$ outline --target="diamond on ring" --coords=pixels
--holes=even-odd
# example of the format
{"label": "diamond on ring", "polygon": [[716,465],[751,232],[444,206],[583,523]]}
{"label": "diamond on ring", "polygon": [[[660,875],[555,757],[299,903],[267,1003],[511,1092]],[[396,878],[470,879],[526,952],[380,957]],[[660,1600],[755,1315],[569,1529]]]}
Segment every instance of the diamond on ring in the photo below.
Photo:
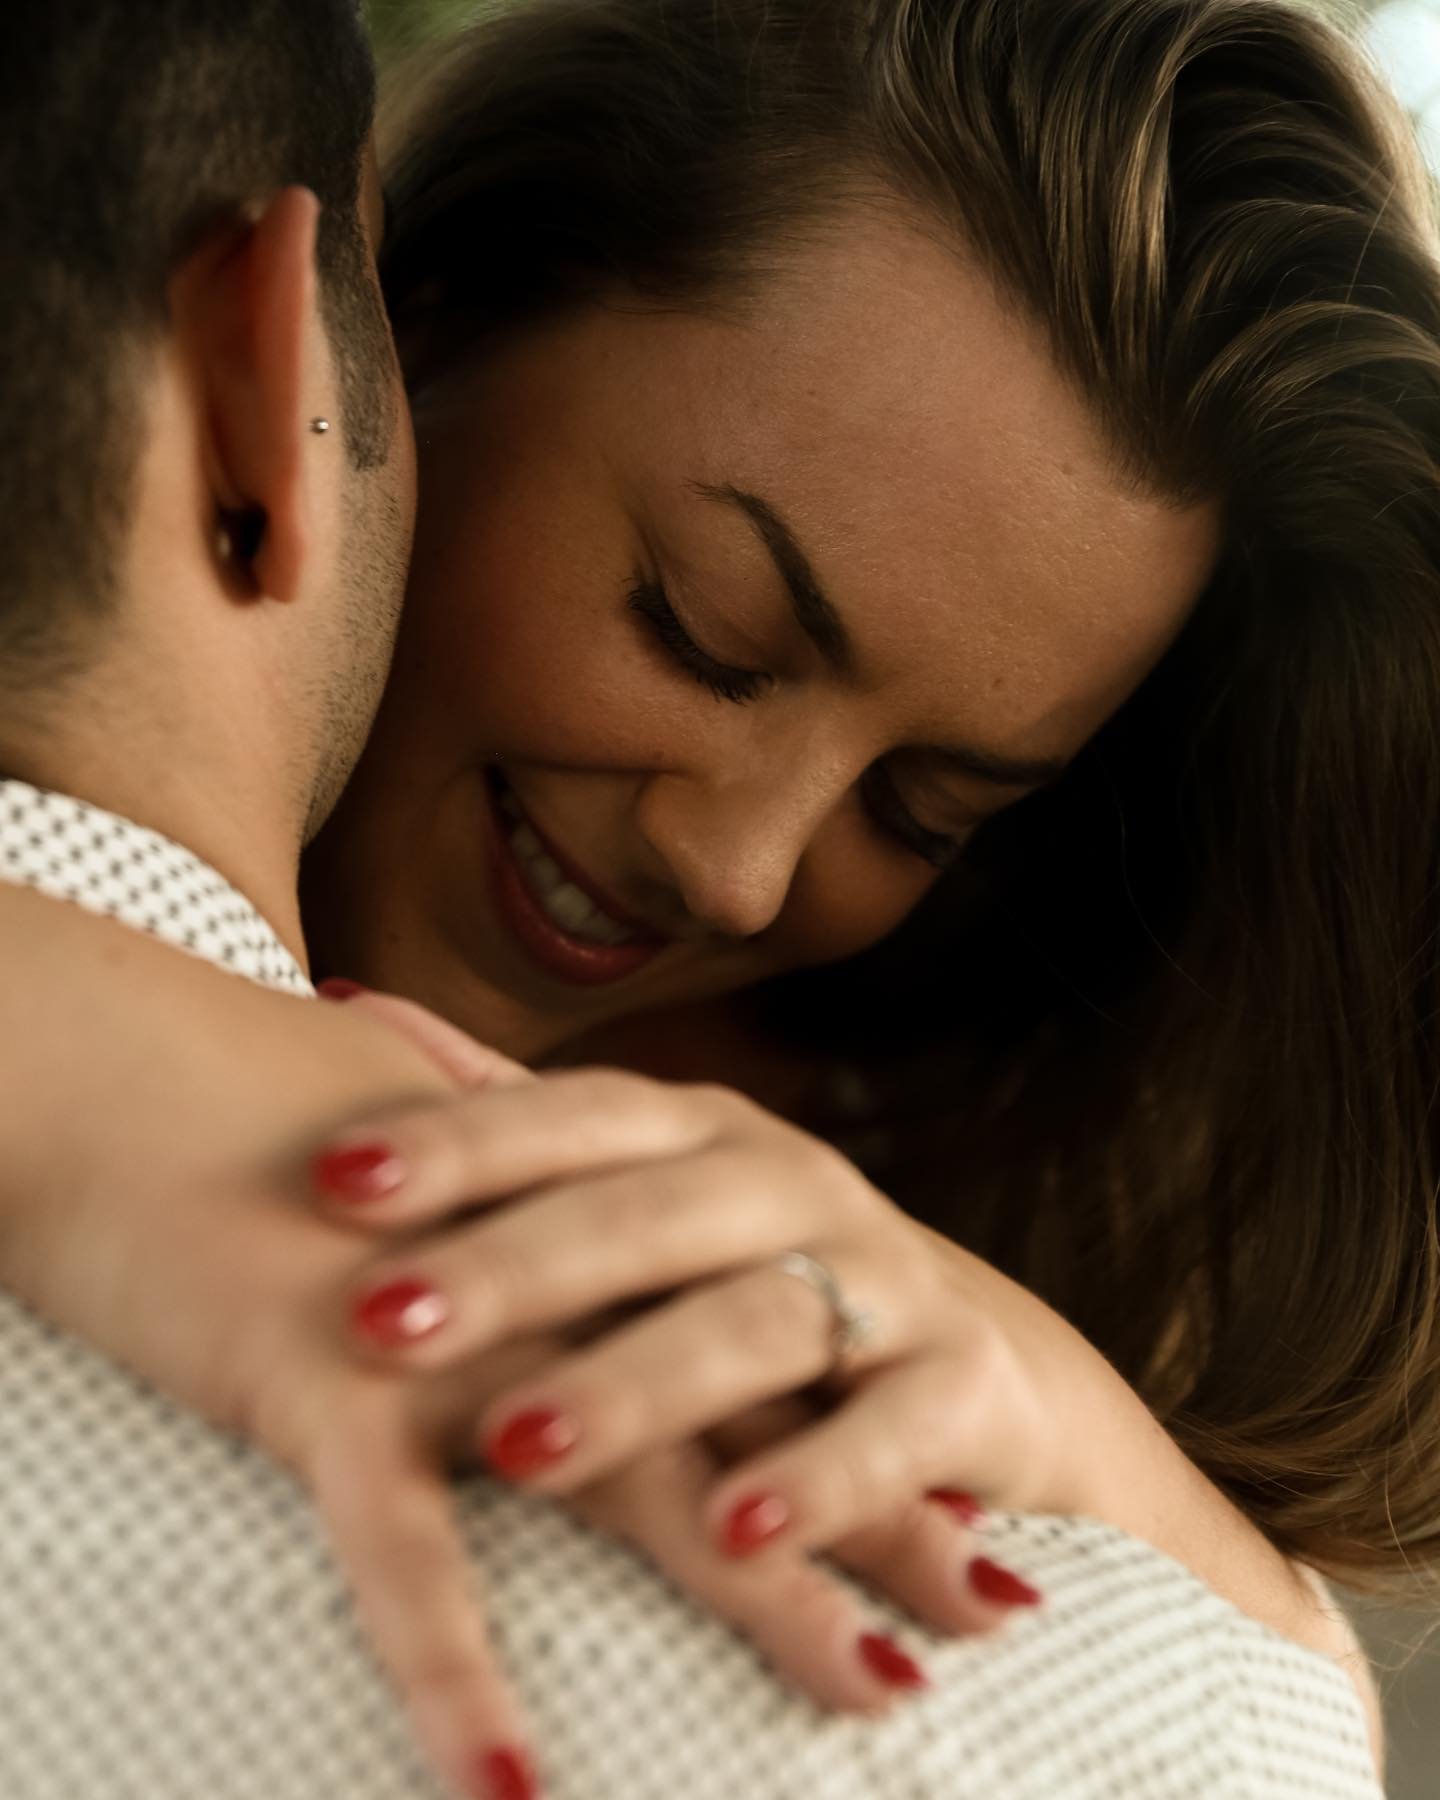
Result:
{"label": "diamond on ring", "polygon": [[831,1270],[817,1258],[800,1251],[787,1251],[774,1258],[774,1267],[804,1281],[822,1295],[830,1306],[834,1317],[831,1347],[837,1362],[864,1346],[875,1336],[878,1323],[874,1314],[851,1303],[845,1296]]}

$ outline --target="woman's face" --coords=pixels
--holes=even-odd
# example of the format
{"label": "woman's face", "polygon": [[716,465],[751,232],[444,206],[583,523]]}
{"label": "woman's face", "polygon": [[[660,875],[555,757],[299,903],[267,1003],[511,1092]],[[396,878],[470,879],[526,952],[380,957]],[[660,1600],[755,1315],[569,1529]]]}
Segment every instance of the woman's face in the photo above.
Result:
{"label": "woman's face", "polygon": [[899,219],[858,214],[788,262],[743,309],[720,315],[597,306],[511,338],[468,372],[444,377],[415,399],[422,496],[409,596],[391,681],[365,759],[315,855],[313,921],[327,967],[421,999],[489,1041],[529,1058],[618,1016],[724,992],[869,946],[902,921],[981,822],[1059,770],[1138,684],[1176,634],[1214,563],[1218,525],[1210,509],[1177,510],[1134,490],[1115,470],[1091,414],[1054,367],[1040,333],[995,294],[978,268]]}

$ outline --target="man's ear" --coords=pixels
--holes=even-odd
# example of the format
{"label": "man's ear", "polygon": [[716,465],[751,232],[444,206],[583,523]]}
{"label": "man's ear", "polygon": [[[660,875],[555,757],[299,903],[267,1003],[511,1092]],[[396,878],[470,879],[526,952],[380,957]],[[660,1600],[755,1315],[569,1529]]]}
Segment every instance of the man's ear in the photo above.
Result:
{"label": "man's ear", "polygon": [[172,288],[172,307],[194,357],[206,412],[210,480],[218,510],[245,523],[241,549],[256,591],[275,600],[291,601],[300,590],[313,532],[316,493],[312,471],[317,445],[339,440],[315,437],[310,427],[331,384],[315,357],[323,341],[318,325],[315,250],[320,204],[308,189],[291,186],[278,192],[248,218],[214,238],[189,261]]}

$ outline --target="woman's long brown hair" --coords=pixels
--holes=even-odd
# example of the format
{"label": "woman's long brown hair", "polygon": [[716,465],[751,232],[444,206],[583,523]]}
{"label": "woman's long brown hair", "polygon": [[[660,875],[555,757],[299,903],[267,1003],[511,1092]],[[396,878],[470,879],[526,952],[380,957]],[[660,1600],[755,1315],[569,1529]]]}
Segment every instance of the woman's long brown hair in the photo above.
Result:
{"label": "woman's long brown hair", "polygon": [[1018,308],[1039,319],[1139,487],[1177,501],[1217,500],[1227,523],[1220,568],[1172,654],[1055,786],[994,820],[902,932],[852,965],[791,978],[764,996],[768,1022],[864,1071],[866,1100],[830,1126],[904,1205],[1043,1293],[1118,1365],[1199,1465],[1284,1549],[1341,1573],[1398,1571],[1440,1548],[1440,1259],[1436,1207],[1440,997],[1440,282],[1432,198],[1401,117],[1353,45],[1310,12],[1268,0],[524,0],[496,9],[415,81],[395,118],[387,286],[399,320],[421,321],[435,367],[530,317],[620,291],[667,306],[743,302],[778,255],[845,205],[904,203],[981,255]]}

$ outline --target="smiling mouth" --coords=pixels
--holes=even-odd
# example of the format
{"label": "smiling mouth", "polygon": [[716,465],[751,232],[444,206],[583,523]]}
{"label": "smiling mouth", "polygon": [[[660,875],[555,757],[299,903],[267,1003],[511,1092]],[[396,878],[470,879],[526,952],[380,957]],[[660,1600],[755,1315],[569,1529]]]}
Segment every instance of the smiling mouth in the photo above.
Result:
{"label": "smiling mouth", "polygon": [[491,769],[488,782],[497,837],[493,867],[494,885],[502,914],[521,945],[546,972],[572,983],[596,985],[623,978],[651,960],[670,942],[618,911],[534,825],[499,770]]}
{"label": "smiling mouth", "polygon": [[581,942],[618,946],[640,941],[644,934],[626,927],[599,906],[586,892],[567,878],[524,813],[510,788],[501,784],[498,795],[499,806],[508,823],[507,840],[524,875],[531,894],[554,925]]}

